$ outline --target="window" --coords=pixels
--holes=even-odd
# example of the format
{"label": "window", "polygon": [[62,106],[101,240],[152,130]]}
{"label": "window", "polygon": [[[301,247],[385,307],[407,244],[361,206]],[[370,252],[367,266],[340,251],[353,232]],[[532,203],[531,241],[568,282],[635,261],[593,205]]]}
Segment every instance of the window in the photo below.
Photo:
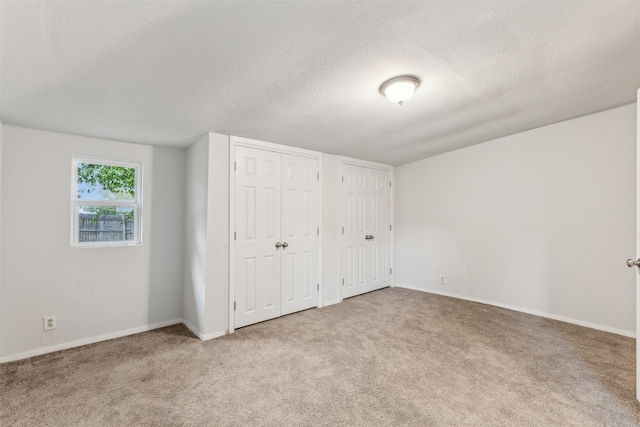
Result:
{"label": "window", "polygon": [[72,246],[99,246],[132,245],[141,244],[141,192],[142,186],[141,179],[142,165],[138,163],[126,163],[83,158],[73,158],[73,192],[72,196],[73,204],[73,227]]}

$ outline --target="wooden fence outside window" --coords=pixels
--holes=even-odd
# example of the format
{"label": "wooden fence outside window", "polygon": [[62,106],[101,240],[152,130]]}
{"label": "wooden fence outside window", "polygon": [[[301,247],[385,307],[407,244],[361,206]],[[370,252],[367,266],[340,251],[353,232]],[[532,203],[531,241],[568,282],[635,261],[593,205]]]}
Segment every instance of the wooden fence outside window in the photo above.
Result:
{"label": "wooden fence outside window", "polygon": [[95,242],[122,241],[133,240],[134,236],[134,221],[132,217],[125,220],[125,215],[100,215],[88,213],[81,213],[79,216],[79,242]]}

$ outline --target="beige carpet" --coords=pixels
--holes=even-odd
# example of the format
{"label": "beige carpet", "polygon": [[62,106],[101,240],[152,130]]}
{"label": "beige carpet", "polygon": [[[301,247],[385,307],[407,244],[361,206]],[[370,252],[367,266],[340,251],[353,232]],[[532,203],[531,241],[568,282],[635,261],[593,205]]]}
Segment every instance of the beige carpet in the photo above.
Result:
{"label": "beige carpet", "polygon": [[310,310],[239,330],[233,335],[202,343],[180,325],[0,366],[0,426],[228,426],[233,425],[506,426],[640,426],[640,406],[635,399],[635,340],[489,306],[396,288],[360,296],[326,308]]}

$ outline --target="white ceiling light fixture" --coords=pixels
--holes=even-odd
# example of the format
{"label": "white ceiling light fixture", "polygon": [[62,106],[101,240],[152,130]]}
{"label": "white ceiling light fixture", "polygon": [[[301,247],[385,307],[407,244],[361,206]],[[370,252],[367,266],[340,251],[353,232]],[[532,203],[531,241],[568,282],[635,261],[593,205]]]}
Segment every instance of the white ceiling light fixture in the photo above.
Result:
{"label": "white ceiling light fixture", "polygon": [[380,88],[380,92],[392,102],[397,103],[401,105],[413,95],[415,91],[420,85],[420,81],[417,77],[405,75],[406,76],[398,76],[385,81]]}

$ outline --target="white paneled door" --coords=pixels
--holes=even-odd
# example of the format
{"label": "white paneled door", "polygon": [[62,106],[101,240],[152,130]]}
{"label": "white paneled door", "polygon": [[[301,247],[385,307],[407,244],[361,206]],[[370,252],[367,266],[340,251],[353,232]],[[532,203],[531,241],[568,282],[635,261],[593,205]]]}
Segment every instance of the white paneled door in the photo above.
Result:
{"label": "white paneled door", "polygon": [[314,159],[282,154],[282,243],[288,245],[280,251],[282,268],[281,301],[282,306],[281,314],[287,314],[317,306],[318,300],[318,239],[319,234],[318,171],[318,161]]}
{"label": "white paneled door", "polygon": [[347,164],[343,164],[342,175],[341,213],[343,225],[340,251],[341,271],[343,279],[341,297],[346,298],[386,287],[391,285],[390,249],[391,245],[390,171]]}
{"label": "white paneled door", "polygon": [[318,201],[318,160],[259,149],[237,146],[235,168],[235,269],[234,282],[235,315],[234,320],[236,328],[317,306],[318,298],[318,226],[319,222]]}

